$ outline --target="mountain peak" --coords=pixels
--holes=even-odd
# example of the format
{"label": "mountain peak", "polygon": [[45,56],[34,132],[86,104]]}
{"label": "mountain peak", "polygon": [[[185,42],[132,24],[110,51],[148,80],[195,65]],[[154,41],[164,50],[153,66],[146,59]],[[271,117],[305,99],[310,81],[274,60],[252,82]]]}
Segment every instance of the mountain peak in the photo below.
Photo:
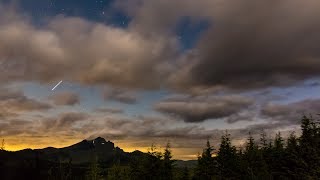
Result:
{"label": "mountain peak", "polygon": [[106,140],[105,139],[101,137],[98,137],[93,140],[95,141],[100,142],[103,143],[101,142],[106,142]]}
{"label": "mountain peak", "polygon": [[90,144],[91,142],[93,146],[97,148],[102,148],[112,150],[114,149],[114,143],[110,142],[112,141],[107,141],[103,138],[102,137],[98,137],[92,140],[89,140]]}
{"label": "mountain peak", "polygon": [[102,149],[109,151],[112,151],[114,148],[114,143],[110,142],[111,141],[106,141],[105,139],[101,137],[97,137],[97,138],[90,140],[86,140],[86,139],[76,144],[72,145],[68,147],[62,148],[65,149],[69,149],[71,148],[73,150],[88,150],[97,149],[97,148],[101,150]]}

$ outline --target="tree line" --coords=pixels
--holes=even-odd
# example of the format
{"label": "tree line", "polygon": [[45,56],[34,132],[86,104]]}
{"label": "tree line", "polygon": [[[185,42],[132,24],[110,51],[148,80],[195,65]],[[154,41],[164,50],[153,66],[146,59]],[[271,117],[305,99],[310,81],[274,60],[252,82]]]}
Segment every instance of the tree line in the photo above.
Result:
{"label": "tree line", "polygon": [[221,138],[221,142],[217,149],[212,146],[208,140],[206,146],[198,157],[198,162],[196,168],[177,168],[173,162],[169,143],[163,153],[155,150],[153,145],[147,155],[141,159],[132,159],[131,163],[126,167],[122,167],[115,165],[110,169],[108,175],[109,179],[134,179],[145,180],[149,179],[162,180],[180,179],[181,180],[203,180],[226,179],[250,179],[254,180],[267,179],[320,179],[320,127],[318,122],[311,117],[303,116],[301,122],[301,134],[298,138],[293,131],[287,139],[283,139],[279,131],[273,139],[269,140],[265,132],[262,132],[259,140],[255,140],[250,132],[244,148],[236,148],[231,142],[230,134],[226,132]]}

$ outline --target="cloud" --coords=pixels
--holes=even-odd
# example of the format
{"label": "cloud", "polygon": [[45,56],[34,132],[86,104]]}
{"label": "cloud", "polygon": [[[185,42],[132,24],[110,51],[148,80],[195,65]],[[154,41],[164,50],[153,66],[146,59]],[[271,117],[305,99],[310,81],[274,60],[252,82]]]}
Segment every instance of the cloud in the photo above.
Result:
{"label": "cloud", "polygon": [[280,122],[275,122],[271,123],[266,123],[251,125],[247,127],[244,129],[240,130],[240,133],[247,134],[250,132],[251,133],[257,135],[262,133],[260,132],[268,132],[268,134],[273,134],[282,129],[284,129],[289,127],[291,126],[286,123]]}
{"label": "cloud", "polygon": [[[129,27],[145,34],[161,34],[172,35],[176,26],[182,18],[189,17],[192,21],[207,20],[211,26],[202,35],[195,48],[182,54],[171,66],[173,67],[166,83],[168,87],[181,91],[195,91],[210,89],[252,90],[268,87],[285,87],[293,85],[307,79],[319,76],[320,64],[317,45],[320,40],[319,30],[320,24],[317,19],[320,14],[320,3],[315,0],[300,1],[296,0],[286,0],[274,2],[267,0],[258,1],[252,0],[242,0],[235,2],[231,0],[165,0],[161,1],[155,0],[116,1],[116,7],[124,10],[133,17]],[[180,7],[178,9],[171,7]],[[159,13],[165,11],[166,13]]]}
{"label": "cloud", "polygon": [[319,87],[320,86],[320,82],[316,81],[318,82],[312,82],[307,85],[310,87]]}
{"label": "cloud", "polygon": [[319,76],[320,61],[319,60],[320,55],[317,49],[317,45],[320,41],[320,36],[318,32],[320,28],[320,24],[317,18],[320,14],[319,1],[311,0],[304,1],[294,0],[288,0],[273,2],[266,0],[261,1],[247,0],[235,1],[225,1],[218,11],[220,13],[213,16],[213,25],[201,38],[197,45],[195,53],[191,56],[186,57],[185,64],[181,64],[180,69],[176,74],[172,75],[171,80],[183,86],[202,86],[206,87],[217,86],[222,86],[227,88],[244,90],[277,86],[280,87],[289,86],[303,80],[313,77]]}
{"label": "cloud", "polygon": [[18,98],[16,97],[22,96],[22,93],[17,91],[13,91],[6,88],[1,88],[0,91],[0,100],[3,101]]}
{"label": "cloud", "polygon": [[[247,109],[251,105],[253,104],[253,100],[249,98],[238,96],[223,96],[219,97],[215,97],[207,98],[209,97],[192,98],[170,99],[165,100],[156,104],[154,109],[160,112],[178,117],[182,119],[186,122],[202,122],[209,119],[216,119],[228,117],[235,114],[239,113],[243,110]],[[229,122],[234,122],[233,120]]]}
{"label": "cloud", "polygon": [[[173,124],[172,120],[164,119],[160,117],[141,116],[136,118],[122,118],[116,117],[110,118],[104,118],[103,122],[99,123],[94,123],[85,125],[86,129],[86,132],[90,132],[89,138],[93,138],[99,136],[119,142],[123,142],[124,147],[129,145],[133,147],[148,147],[155,142],[159,145],[164,145],[169,141],[173,144],[174,148],[188,148],[193,149],[194,153],[195,154],[203,148],[207,139],[209,139],[214,146],[217,147],[221,139],[219,138],[227,131],[224,129],[218,129],[196,125],[185,124],[181,125]],[[268,136],[272,136],[279,131],[284,132],[288,132],[292,130],[296,130],[294,126],[289,128],[288,128],[287,124],[276,122],[272,123],[263,123],[250,125],[244,128],[236,128],[227,130],[231,135],[233,143],[238,146],[244,143],[250,132],[257,140],[262,131],[266,132]],[[87,128],[91,129],[95,129],[95,131],[88,130]]]}
{"label": "cloud", "polygon": [[[217,5],[219,5],[219,2],[215,0],[200,0],[196,1],[192,0],[161,0],[163,1],[155,0],[126,0],[122,1],[116,1],[115,7],[120,9],[126,12],[129,16],[133,17],[131,22],[128,27],[137,30],[135,31],[141,32],[148,35],[161,34],[168,34],[172,33],[178,21],[182,18],[189,17],[193,19],[191,20],[196,20],[200,18],[207,18],[212,17],[215,12]],[[178,8],[171,8],[173,7],[180,7]],[[161,13],[165,11],[167,13]]]}
{"label": "cloud", "polygon": [[202,127],[200,127],[195,125],[191,126],[181,126],[183,127],[176,126],[172,126],[172,121],[162,117],[158,116],[150,116],[128,117],[121,117],[104,117],[103,121],[98,123],[94,121],[84,126],[90,129],[96,129],[96,131],[87,131],[91,133],[90,137],[101,136],[107,137],[113,139],[141,138],[144,137],[144,139],[161,138],[189,138],[198,139],[210,137],[215,134],[210,131],[210,136],[208,131]]}
{"label": "cloud", "polygon": [[0,32],[0,68],[4,70],[1,71],[0,82],[25,81],[38,81],[46,83],[62,79],[85,84],[109,84],[117,86],[145,88],[156,88],[160,87],[159,83],[167,72],[167,66],[169,58],[175,51],[175,41],[165,36],[157,36],[147,37],[140,33],[131,29],[123,29],[105,25],[100,23],[93,23],[80,18],[57,16],[46,21],[43,26],[39,27],[34,26],[30,20],[19,14],[14,9],[0,5],[0,23],[1,27]]}
{"label": "cloud", "polygon": [[281,104],[269,103],[264,105],[261,109],[261,113],[262,115],[275,121],[287,122],[288,126],[289,125],[299,124],[302,116],[305,115],[309,116],[310,115],[314,115],[319,114],[320,104],[320,100],[318,99],[306,99],[304,100],[287,104]]}
{"label": "cloud", "polygon": [[8,89],[4,88],[0,88],[0,106],[2,107],[0,111],[1,116],[13,116],[18,115],[18,114],[23,112],[38,111],[42,111],[51,109],[52,107],[51,105],[34,99],[31,99],[23,94],[23,93],[19,91],[15,91]]}
{"label": "cloud", "polygon": [[45,119],[47,120],[42,121],[42,126],[44,129],[45,130],[52,130],[56,132],[62,131],[66,130],[66,129],[71,131],[71,130],[76,123],[86,120],[89,116],[87,114],[78,112],[68,112],[60,114],[59,113],[58,117],[52,117]]}
{"label": "cloud", "polygon": [[80,98],[77,94],[70,92],[60,92],[62,93],[58,93],[53,95],[48,98],[53,101],[55,105],[66,105],[70,106],[78,104],[80,104]]}
{"label": "cloud", "polygon": [[[125,10],[132,19],[127,29],[118,28],[98,23],[90,22],[80,18],[73,18],[60,16],[49,19],[42,27],[35,27],[28,18],[24,17],[11,8],[1,6],[0,57],[1,74],[0,82],[23,81],[34,81],[49,82],[56,80],[65,79],[86,84],[107,84],[129,88],[158,89],[162,87],[187,91],[195,89],[217,89],[222,88],[246,90],[277,86],[290,86],[309,78],[319,76],[320,68],[319,54],[317,49],[320,39],[319,31],[320,23],[316,20],[319,15],[319,2],[315,0],[285,0],[276,2],[247,0],[234,1],[210,0],[201,0],[197,1],[187,0],[160,1],[156,0],[117,1],[115,7]],[[202,35],[195,48],[188,52],[178,53],[179,43],[175,33],[175,26],[185,17],[190,17],[191,21],[208,20],[212,26]],[[159,12],[167,11],[165,15]]]}
{"label": "cloud", "polygon": [[[214,146],[218,147],[221,135],[225,133],[225,129],[217,129],[210,127],[205,127],[198,124],[187,124],[160,116],[147,116],[127,117],[123,115],[115,114],[107,116],[102,116],[78,113],[74,112],[69,112],[60,114],[56,116],[35,118],[34,120],[27,123],[18,121],[10,123],[10,121],[4,122],[0,122],[0,134],[4,136],[7,143],[14,143],[13,137],[18,138],[22,138],[28,142],[28,147],[32,146],[37,148],[41,147],[52,146],[57,139],[63,143],[58,143],[59,147],[66,146],[86,138],[91,139],[100,136],[112,141],[118,146],[123,148],[127,151],[132,151],[135,149],[144,150],[156,141],[156,145],[164,147],[167,142],[170,141],[176,158],[182,155],[197,154],[205,146],[205,142],[208,138]],[[277,130],[283,131],[281,127],[285,128],[287,126],[281,126],[277,123],[267,123],[251,125],[246,128],[232,129],[228,130],[232,137],[233,143],[238,146],[244,143],[250,130],[254,137],[258,137],[262,130],[266,130],[269,135],[273,135]],[[37,146],[30,140],[37,138]]]}
{"label": "cloud", "polygon": [[18,115],[18,114],[13,112],[9,112],[6,110],[1,110],[0,113],[0,117],[1,119],[5,119],[9,117],[19,116]]}
{"label": "cloud", "polygon": [[104,94],[104,98],[106,101],[111,100],[116,101],[127,104],[133,104],[137,103],[137,93],[134,92],[126,89],[116,88],[107,88],[109,89],[105,89]]}
{"label": "cloud", "polygon": [[34,127],[32,123],[32,121],[28,121],[19,119],[11,119],[4,122],[5,121],[0,120],[0,134],[3,136],[11,136],[9,135],[17,136],[24,133],[32,133],[31,129]]}
{"label": "cloud", "polygon": [[9,100],[5,102],[1,102],[1,106],[2,104],[5,108],[6,109],[10,109],[16,111],[28,111],[43,110],[47,110],[51,108],[52,107],[48,104],[44,103],[31,99],[28,98],[24,96],[18,98]]}
{"label": "cloud", "polygon": [[228,123],[230,124],[235,123],[241,121],[252,121],[256,120],[258,116],[256,111],[258,111],[254,108],[249,108],[246,110],[244,110],[238,113],[230,115],[230,116],[225,118]]}
{"label": "cloud", "polygon": [[102,107],[100,108],[95,109],[95,112],[104,113],[118,114],[122,114],[124,111],[123,109],[117,108]]}

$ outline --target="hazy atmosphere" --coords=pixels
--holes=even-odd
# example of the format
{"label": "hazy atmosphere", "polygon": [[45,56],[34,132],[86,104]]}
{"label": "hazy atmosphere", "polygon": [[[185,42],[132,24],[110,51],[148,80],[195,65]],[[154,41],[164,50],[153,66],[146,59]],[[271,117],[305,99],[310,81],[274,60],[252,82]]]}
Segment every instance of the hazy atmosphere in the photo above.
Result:
{"label": "hazy atmosphere", "polygon": [[28,148],[63,147],[88,139],[93,139],[100,136],[113,142],[127,152],[138,150],[145,152],[152,143],[163,148],[170,142],[174,158],[186,160],[195,159],[205,145],[208,138],[214,146],[219,144],[221,135],[226,131],[231,134],[233,144],[238,147],[243,146],[250,131],[254,138],[263,131],[273,138],[278,131],[286,138],[291,131],[300,133],[300,122],[302,115],[317,115],[320,111],[320,53],[319,49],[320,37],[320,0],[236,0],[67,0],[0,0],[0,139],[5,139],[6,150],[14,151]]}

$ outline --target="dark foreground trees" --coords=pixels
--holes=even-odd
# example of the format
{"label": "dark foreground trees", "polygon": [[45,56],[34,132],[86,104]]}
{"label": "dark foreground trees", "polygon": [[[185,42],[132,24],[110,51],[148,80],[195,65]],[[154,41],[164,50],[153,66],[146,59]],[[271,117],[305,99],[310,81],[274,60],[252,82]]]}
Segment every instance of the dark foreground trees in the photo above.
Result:
{"label": "dark foreground trees", "polygon": [[[320,125],[311,117],[303,116],[301,123],[301,136],[298,138],[293,132],[285,141],[279,132],[272,141],[268,141],[265,133],[261,133],[260,143],[257,143],[250,133],[247,140],[245,150],[237,150],[231,143],[229,134],[222,135],[219,151],[218,149],[217,157],[213,157],[210,153],[203,153],[199,158],[194,179],[267,179],[320,179]],[[207,142],[207,146],[204,150],[204,152],[212,152],[212,147],[208,146],[209,142]],[[211,162],[210,165],[218,164],[215,166],[204,165],[204,162]],[[210,173],[208,173],[208,167],[210,167]]]}
{"label": "dark foreground trees", "polygon": [[163,153],[158,151],[154,145],[152,145],[148,152],[145,156],[141,157],[136,157],[132,159],[129,169],[130,169],[130,179],[144,180],[144,179],[148,180],[151,179],[168,180],[172,180],[173,176],[174,160],[172,160],[172,156],[170,148],[170,144],[168,143]]}

